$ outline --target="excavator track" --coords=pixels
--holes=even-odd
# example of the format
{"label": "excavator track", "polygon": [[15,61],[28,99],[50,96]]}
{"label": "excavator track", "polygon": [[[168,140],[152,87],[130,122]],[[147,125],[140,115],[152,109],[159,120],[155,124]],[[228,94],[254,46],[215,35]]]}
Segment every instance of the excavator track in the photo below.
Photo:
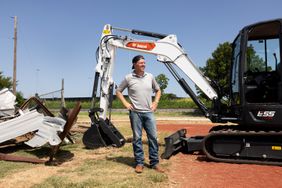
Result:
{"label": "excavator track", "polygon": [[275,131],[266,129],[260,130],[254,130],[240,127],[236,126],[222,126],[212,129],[208,135],[203,139],[203,151],[208,159],[215,161],[221,162],[238,163],[259,164],[278,165],[282,166],[282,131],[276,130]]}

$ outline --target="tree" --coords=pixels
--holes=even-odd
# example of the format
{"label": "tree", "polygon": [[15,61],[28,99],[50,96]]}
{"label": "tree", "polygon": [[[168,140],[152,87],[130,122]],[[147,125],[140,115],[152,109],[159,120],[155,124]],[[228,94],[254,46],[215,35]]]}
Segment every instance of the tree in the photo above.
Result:
{"label": "tree", "polygon": [[160,87],[162,93],[164,93],[164,91],[167,87],[169,79],[170,78],[168,78],[163,74],[158,74],[160,75],[156,76],[156,78],[155,78]]}
{"label": "tree", "polygon": [[12,79],[9,77],[5,77],[1,71],[0,74],[0,89],[7,88],[11,88],[12,86]]}
{"label": "tree", "polygon": [[[7,88],[9,89],[12,88],[12,81],[11,77],[8,77],[4,76],[2,72],[0,70],[0,89]],[[21,105],[24,101],[24,100],[23,96],[21,92],[17,92],[16,95],[16,100],[19,105]]]}
{"label": "tree", "polygon": [[[222,97],[229,97],[229,73],[231,64],[232,50],[232,44],[228,42],[223,43],[219,45],[216,50],[212,53],[212,57],[208,59],[205,67],[200,68],[204,75],[208,77],[212,81],[211,85],[217,90]],[[196,86],[198,93],[203,97],[205,96]]]}
{"label": "tree", "polygon": [[[266,66],[265,62],[256,52],[252,44],[248,46],[247,51],[247,71],[256,72],[262,72],[266,70]],[[271,71],[271,67],[267,67],[267,70],[270,71]]]}

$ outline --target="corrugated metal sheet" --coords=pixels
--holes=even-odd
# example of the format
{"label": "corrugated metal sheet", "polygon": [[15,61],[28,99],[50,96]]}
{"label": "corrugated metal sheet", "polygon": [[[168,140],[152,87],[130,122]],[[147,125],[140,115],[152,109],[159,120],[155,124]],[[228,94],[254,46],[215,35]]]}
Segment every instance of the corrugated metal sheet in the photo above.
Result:
{"label": "corrugated metal sheet", "polygon": [[44,116],[35,110],[30,111],[25,111],[19,116],[10,120],[0,123],[0,143],[4,142],[8,140],[12,139],[30,132],[37,131],[34,137],[26,143],[32,147],[39,147],[47,143],[51,145],[58,145],[61,141],[59,137],[58,138],[58,133],[63,131],[63,128],[65,124],[65,120],[57,117],[52,117]]}

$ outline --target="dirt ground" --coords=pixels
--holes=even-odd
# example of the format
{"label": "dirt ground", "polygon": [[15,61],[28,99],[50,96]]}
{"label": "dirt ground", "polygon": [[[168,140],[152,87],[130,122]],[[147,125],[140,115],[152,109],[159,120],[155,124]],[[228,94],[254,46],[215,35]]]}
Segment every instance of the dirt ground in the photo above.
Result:
{"label": "dirt ground", "polygon": [[[276,166],[259,165],[247,164],[235,164],[212,162],[206,160],[204,156],[194,155],[189,155],[180,153],[172,157],[168,160],[171,160],[171,165],[167,173],[169,177],[170,182],[175,185],[175,187],[224,187],[240,188],[243,187],[247,188],[252,187],[282,187],[282,167]],[[186,129],[189,135],[205,135],[212,126],[213,125],[208,123],[194,124],[174,124],[170,123],[160,122],[158,125],[158,131],[169,131],[173,132],[182,128]]]}

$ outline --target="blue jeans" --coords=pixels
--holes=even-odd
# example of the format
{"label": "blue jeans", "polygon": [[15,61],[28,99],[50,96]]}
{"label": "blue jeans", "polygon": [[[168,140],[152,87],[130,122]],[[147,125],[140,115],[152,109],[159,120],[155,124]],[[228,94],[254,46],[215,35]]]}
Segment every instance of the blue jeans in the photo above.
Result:
{"label": "blue jeans", "polygon": [[129,117],[130,117],[131,126],[133,133],[133,146],[134,154],[136,165],[144,165],[144,155],[142,143],[142,131],[143,127],[146,132],[148,140],[150,166],[153,167],[159,163],[158,152],[157,132],[156,127],[156,122],[154,117],[153,112],[138,112],[130,111]]}

